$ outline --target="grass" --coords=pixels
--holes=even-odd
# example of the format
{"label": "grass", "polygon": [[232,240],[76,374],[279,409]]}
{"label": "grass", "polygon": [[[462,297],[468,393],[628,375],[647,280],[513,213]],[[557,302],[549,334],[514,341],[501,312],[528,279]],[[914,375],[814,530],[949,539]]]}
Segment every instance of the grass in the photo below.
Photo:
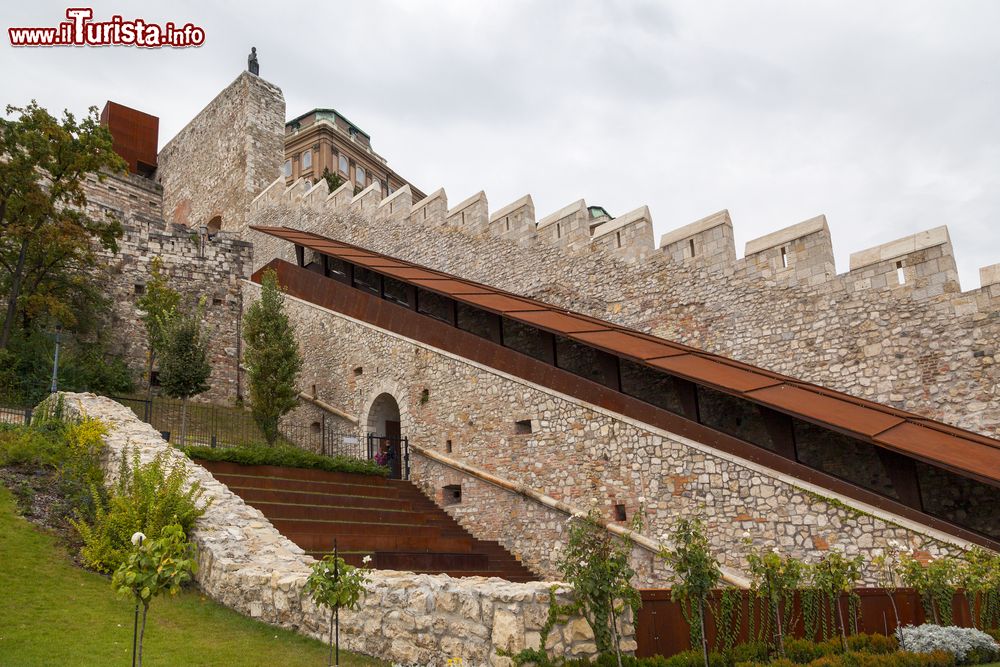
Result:
{"label": "grass", "polygon": [[[16,514],[12,497],[7,489],[0,486],[0,665],[32,666],[37,665],[129,665],[131,658],[133,603],[113,593],[107,578],[74,566],[52,536],[43,532]],[[315,667],[327,664],[327,647],[320,642],[249,619],[206,598],[197,591],[187,591],[174,598],[159,598],[151,604],[144,647],[144,662],[149,665],[222,665],[233,667],[268,665]],[[343,665],[380,665],[385,663],[340,651]]]}

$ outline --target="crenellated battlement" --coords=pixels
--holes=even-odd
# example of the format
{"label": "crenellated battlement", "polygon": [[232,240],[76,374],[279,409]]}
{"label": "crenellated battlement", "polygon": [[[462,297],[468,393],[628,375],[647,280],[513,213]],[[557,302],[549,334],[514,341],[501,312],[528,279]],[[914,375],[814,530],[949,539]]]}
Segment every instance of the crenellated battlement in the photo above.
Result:
{"label": "crenellated battlement", "polygon": [[[450,208],[443,188],[414,203],[408,185],[381,200],[379,190],[370,186],[356,195],[348,182],[329,194],[324,180],[311,187],[301,179],[286,188],[281,177],[264,189],[251,205],[252,211],[278,201],[294,204],[300,201],[309,207],[335,214],[374,211],[377,219],[405,220],[429,228],[448,226],[475,236],[491,236],[514,242],[522,246],[546,245],[574,255],[604,254],[633,265],[664,262],[789,286],[803,286],[855,293],[904,289],[912,299],[927,299],[962,293],[947,228],[943,226],[851,254],[850,270],[840,275],[836,272],[832,235],[826,218],[823,214],[746,242],[743,258],[736,258],[733,221],[726,209],[662,235],[658,248],[654,241],[652,216],[646,205],[615,218],[595,217],[583,198],[537,220],[531,195],[526,195],[491,214],[484,190]],[[1000,288],[995,266],[982,269],[982,288],[970,292],[994,301]]]}

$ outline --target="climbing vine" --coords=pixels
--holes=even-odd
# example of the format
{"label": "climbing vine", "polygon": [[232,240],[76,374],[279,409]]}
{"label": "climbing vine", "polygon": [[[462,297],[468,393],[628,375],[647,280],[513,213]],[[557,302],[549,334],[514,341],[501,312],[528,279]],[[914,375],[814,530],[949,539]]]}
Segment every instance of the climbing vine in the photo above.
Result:
{"label": "climbing vine", "polygon": [[759,633],[756,638],[765,641],[784,657],[784,635],[793,624],[794,594],[802,578],[802,563],[791,557],[783,557],[776,551],[761,552],[750,546],[747,558],[753,598],[763,603]]}
{"label": "climbing vine", "polygon": [[[859,556],[848,558],[839,551],[832,551],[809,569],[813,588],[819,592],[821,600],[825,601],[835,628],[839,631],[844,652],[848,651],[846,638],[849,632],[854,635],[857,630],[857,617],[860,600],[855,590],[861,579],[863,559]],[[848,614],[851,626],[849,630],[844,617],[841,600],[846,594],[848,601]]]}
{"label": "climbing vine", "polygon": [[916,589],[920,594],[926,617],[933,620],[935,625],[953,625],[952,604],[956,589],[955,584],[957,569],[955,560],[947,557],[938,558],[925,565],[909,554],[901,554],[899,568],[903,583]]}
{"label": "climbing vine", "polygon": [[742,592],[738,589],[727,588],[723,590],[716,604],[711,610],[715,621],[716,628],[715,647],[716,651],[729,652],[736,646],[743,620]]}

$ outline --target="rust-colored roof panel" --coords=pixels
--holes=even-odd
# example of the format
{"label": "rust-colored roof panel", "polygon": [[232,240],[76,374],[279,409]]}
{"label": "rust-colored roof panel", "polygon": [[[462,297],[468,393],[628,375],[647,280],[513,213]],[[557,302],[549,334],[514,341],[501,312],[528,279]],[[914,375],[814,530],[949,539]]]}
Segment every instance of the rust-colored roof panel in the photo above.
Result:
{"label": "rust-colored roof panel", "polygon": [[652,341],[628,333],[615,330],[607,331],[583,332],[575,334],[574,338],[586,343],[603,348],[608,351],[641,360],[645,360],[685,354],[684,350],[660,341]]}
{"label": "rust-colored roof panel", "polygon": [[413,268],[409,264],[396,260],[392,260],[379,256],[366,257],[360,256],[349,256],[343,255],[344,259],[350,257],[350,261],[363,267],[381,270],[387,268],[405,268],[409,269]]}
{"label": "rust-colored roof panel", "polygon": [[754,400],[787,412],[791,412],[809,419],[822,422],[866,436],[871,437],[903,422],[901,418],[846,401],[841,400],[789,385],[781,385],[749,392],[748,396]]}
{"label": "rust-colored roof panel", "polygon": [[754,373],[731,366],[716,360],[690,354],[648,360],[649,364],[690,379],[702,382],[735,392],[744,392],[778,384],[778,380],[758,373]]}
{"label": "rust-colored roof panel", "polygon": [[433,279],[413,279],[412,282],[418,286],[439,292],[450,296],[459,295],[484,294],[492,294],[494,292],[488,288],[469,284],[462,281],[449,278],[437,278]]}
{"label": "rust-colored roof panel", "polygon": [[386,275],[404,280],[427,279],[433,278],[435,274],[427,270],[418,268],[413,268],[409,266],[401,267],[371,267],[375,270]]}
{"label": "rust-colored roof panel", "polygon": [[993,448],[986,448],[962,438],[917,424],[904,422],[876,436],[874,440],[898,451],[916,456],[923,459],[943,464],[953,469],[971,472],[986,480],[997,480],[1000,476],[1000,450]]}
{"label": "rust-colored roof panel", "polygon": [[460,299],[466,302],[501,314],[509,312],[534,310],[538,311],[545,310],[544,306],[535,302],[526,299],[513,297],[497,293],[474,295],[463,295]]}
{"label": "rust-colored roof panel", "polygon": [[519,312],[511,315],[511,319],[516,319],[563,335],[581,332],[600,330],[606,330],[610,325],[606,323],[596,324],[580,318],[550,310],[542,310],[530,312]]}

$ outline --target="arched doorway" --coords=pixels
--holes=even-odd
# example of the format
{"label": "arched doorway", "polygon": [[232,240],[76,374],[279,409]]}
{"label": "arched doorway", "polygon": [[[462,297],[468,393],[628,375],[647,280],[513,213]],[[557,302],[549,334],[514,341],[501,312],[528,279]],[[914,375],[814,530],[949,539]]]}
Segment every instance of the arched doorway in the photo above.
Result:
{"label": "arched doorway", "polygon": [[371,456],[381,458],[383,457],[390,469],[390,477],[399,479],[403,477],[405,451],[401,431],[399,406],[393,395],[386,393],[382,393],[373,401],[369,410],[367,424],[369,452]]}

